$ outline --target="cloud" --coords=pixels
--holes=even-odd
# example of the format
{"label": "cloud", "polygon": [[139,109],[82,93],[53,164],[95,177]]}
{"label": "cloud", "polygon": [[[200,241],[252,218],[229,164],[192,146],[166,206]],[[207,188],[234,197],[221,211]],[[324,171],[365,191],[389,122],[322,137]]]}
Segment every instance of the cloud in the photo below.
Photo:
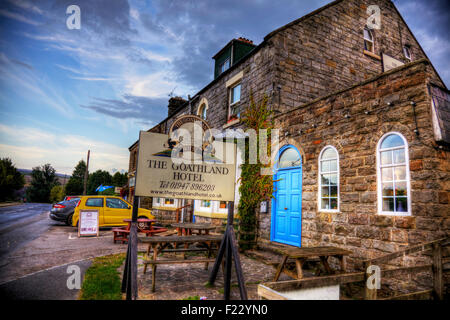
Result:
{"label": "cloud", "polygon": [[90,163],[90,171],[94,171],[100,169],[109,171],[115,168],[121,170],[128,168],[129,153],[127,149],[86,137],[67,134],[59,134],[30,127],[0,125],[0,157],[10,157],[19,168],[30,168],[48,163],[52,164],[59,173],[63,173],[70,174],[77,163],[81,159],[85,159],[88,150],[91,150]]}
{"label": "cloud", "polygon": [[6,10],[2,9],[0,9],[0,15],[14,20],[35,26],[39,25],[39,22],[36,21],[28,18],[20,14]]}
{"label": "cloud", "polygon": [[163,97],[159,98],[153,98],[126,94],[120,99],[112,99],[96,98],[88,105],[81,105],[81,107],[92,110],[96,112],[120,119],[132,119],[137,120],[139,124],[155,124],[167,116],[167,110],[168,98]]}

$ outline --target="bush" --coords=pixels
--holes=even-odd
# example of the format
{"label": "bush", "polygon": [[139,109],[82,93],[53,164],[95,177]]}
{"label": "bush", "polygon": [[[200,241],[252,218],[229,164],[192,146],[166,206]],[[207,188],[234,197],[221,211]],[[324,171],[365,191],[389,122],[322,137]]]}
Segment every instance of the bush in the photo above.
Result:
{"label": "bush", "polygon": [[9,158],[2,158],[0,161],[0,201],[9,200],[13,200],[15,191],[19,190],[24,187],[25,182],[24,177],[15,167],[12,162]]}
{"label": "bush", "polygon": [[59,202],[63,200],[65,196],[64,188],[62,186],[58,185],[53,187],[50,192],[50,202],[53,203]]}

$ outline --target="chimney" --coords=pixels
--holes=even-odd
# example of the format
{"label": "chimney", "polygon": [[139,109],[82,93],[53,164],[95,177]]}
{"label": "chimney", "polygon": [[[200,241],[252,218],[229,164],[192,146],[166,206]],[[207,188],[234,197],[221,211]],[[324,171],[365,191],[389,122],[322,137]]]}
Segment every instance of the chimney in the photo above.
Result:
{"label": "chimney", "polygon": [[170,117],[175,114],[176,111],[183,105],[187,102],[187,101],[182,98],[177,96],[178,97],[173,97],[169,99],[168,110],[168,117]]}
{"label": "chimney", "polygon": [[247,44],[252,44],[253,46],[253,41],[246,38],[240,37],[237,39],[242,42],[249,43]]}

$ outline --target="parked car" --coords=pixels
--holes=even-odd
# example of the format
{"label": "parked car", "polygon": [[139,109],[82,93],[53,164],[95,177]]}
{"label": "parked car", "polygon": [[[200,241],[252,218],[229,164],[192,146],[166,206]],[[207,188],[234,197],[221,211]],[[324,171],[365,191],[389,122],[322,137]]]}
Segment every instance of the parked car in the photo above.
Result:
{"label": "parked car", "polygon": [[[132,205],[120,197],[114,196],[106,196],[82,196],[74,211],[73,217],[71,218],[72,226],[77,226],[78,224],[80,210],[99,210],[99,227],[112,226],[123,226],[128,224],[122,220],[132,218]],[[154,217],[149,209],[138,208],[138,218],[143,218],[154,219]]]}
{"label": "parked car", "polygon": [[71,196],[66,196],[63,201],[67,201],[73,199],[77,199],[79,200],[81,196],[75,195],[69,195]]}
{"label": "parked car", "polygon": [[80,199],[79,197],[77,198],[74,197],[69,200],[64,200],[60,202],[53,204],[49,217],[53,220],[61,222],[65,222],[68,226],[72,225],[72,218],[75,208],[77,205]]}

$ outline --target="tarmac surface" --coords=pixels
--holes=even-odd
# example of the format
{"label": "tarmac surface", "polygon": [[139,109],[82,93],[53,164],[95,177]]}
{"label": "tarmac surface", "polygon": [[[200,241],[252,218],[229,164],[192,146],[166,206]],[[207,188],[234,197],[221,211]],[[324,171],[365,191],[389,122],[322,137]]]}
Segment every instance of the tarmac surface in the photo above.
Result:
{"label": "tarmac surface", "polygon": [[0,207],[0,296],[8,295],[10,299],[76,299],[78,292],[67,289],[66,282],[70,274],[67,273],[67,267],[72,264],[79,265],[82,275],[90,262],[89,259],[99,256],[126,252],[127,244],[113,244],[113,236],[110,228],[100,229],[99,237],[88,237],[78,238],[76,228],[52,220],[48,217],[51,204],[23,204],[23,205],[4,207]]}

